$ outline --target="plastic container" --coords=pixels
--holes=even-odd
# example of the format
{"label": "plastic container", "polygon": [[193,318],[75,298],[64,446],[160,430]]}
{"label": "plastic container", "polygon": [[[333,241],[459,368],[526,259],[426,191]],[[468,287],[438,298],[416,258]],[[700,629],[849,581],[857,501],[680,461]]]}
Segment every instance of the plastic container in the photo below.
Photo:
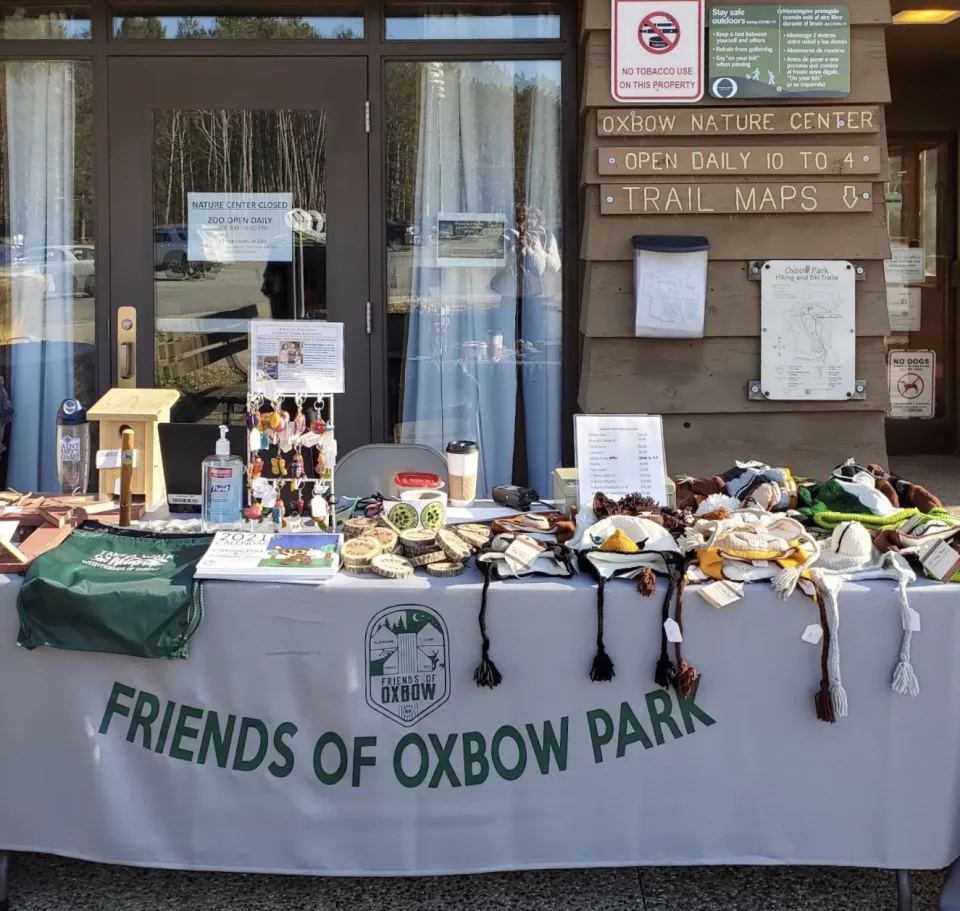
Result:
{"label": "plastic container", "polygon": [[90,427],[86,415],[86,410],[79,400],[67,399],[62,402],[57,415],[57,468],[59,485],[62,494],[86,494],[88,489],[90,462]]}
{"label": "plastic container", "polygon": [[216,453],[204,459],[202,465],[203,482],[201,516],[204,531],[242,529],[242,501],[244,488],[243,475],[243,460],[238,456],[231,454],[226,425],[220,425],[221,438],[216,442]]}
{"label": "plastic container", "polygon": [[432,473],[406,471],[395,474],[393,481],[394,497],[401,498],[405,492],[412,490],[440,490],[443,486],[443,482],[440,476]]}

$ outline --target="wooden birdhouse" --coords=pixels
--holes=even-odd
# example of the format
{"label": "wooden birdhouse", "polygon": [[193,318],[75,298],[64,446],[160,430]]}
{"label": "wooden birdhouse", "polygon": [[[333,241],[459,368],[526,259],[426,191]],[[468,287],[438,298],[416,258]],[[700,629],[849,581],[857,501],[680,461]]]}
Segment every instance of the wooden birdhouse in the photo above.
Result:
{"label": "wooden birdhouse", "polygon": [[[158,424],[169,422],[171,409],[179,397],[179,392],[171,389],[112,388],[88,412],[88,419],[99,422],[99,451],[120,449],[122,431],[128,428],[134,430],[135,464],[133,472],[132,490],[133,496],[143,496],[148,509],[156,508],[166,502],[166,490],[160,449]],[[101,493],[113,494],[120,478],[120,468],[103,468],[99,472],[99,489]]]}

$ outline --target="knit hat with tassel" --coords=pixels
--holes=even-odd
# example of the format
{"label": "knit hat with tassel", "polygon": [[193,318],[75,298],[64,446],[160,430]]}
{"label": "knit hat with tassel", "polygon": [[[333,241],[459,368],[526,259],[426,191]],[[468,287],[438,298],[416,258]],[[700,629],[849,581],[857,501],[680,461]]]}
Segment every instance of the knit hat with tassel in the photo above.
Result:
{"label": "knit hat with tassel", "polygon": [[614,664],[606,649],[604,641],[604,598],[607,582],[613,578],[634,580],[641,595],[648,597],[656,592],[655,574],[667,575],[668,585],[661,612],[661,656],[656,666],[655,679],[660,686],[667,686],[676,683],[680,687],[681,671],[685,672],[682,679],[690,694],[696,680],[696,670],[682,663],[679,647],[676,653],[680,671],[670,662],[666,632],[663,624],[669,619],[671,605],[682,590],[684,559],[672,535],[659,523],[647,518],[614,514],[585,529],[580,540],[580,566],[597,580],[597,647],[590,671],[591,681],[610,681],[614,675]]}
{"label": "knit hat with tassel", "polygon": [[481,638],[481,660],[474,673],[474,681],[479,687],[496,688],[502,681],[502,675],[490,656],[490,640],[487,627],[487,608],[491,581],[502,581],[506,579],[540,576],[571,578],[575,572],[573,551],[563,544],[547,544],[528,569],[519,571],[511,566],[505,556],[506,547],[518,536],[513,534],[502,534],[497,536],[477,555],[476,564],[484,576],[478,621]]}
{"label": "knit hat with tassel", "polygon": [[839,625],[839,594],[845,582],[887,578],[896,582],[896,595],[900,612],[902,635],[899,655],[890,686],[895,692],[916,697],[919,693],[919,685],[910,657],[912,635],[907,586],[917,578],[903,556],[894,552],[880,553],[874,548],[868,530],[858,522],[848,522],[837,527],[832,534],[829,549],[824,548],[810,572],[821,606],[821,617],[826,623],[824,631],[825,681],[821,680],[821,692],[816,702],[818,715],[822,720],[833,721],[823,702],[824,682],[829,693],[831,714],[836,718],[846,717],[848,710],[847,696],[842,684],[840,669]]}

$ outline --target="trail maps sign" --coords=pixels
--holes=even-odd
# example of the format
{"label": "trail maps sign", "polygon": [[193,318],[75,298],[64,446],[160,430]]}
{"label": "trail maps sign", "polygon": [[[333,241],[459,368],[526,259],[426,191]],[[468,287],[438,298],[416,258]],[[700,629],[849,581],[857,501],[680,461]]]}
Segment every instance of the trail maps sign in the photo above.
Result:
{"label": "trail maps sign", "polygon": [[703,95],[704,0],[612,0],[612,48],[611,93],[616,101],[627,103],[691,103],[700,100]]}

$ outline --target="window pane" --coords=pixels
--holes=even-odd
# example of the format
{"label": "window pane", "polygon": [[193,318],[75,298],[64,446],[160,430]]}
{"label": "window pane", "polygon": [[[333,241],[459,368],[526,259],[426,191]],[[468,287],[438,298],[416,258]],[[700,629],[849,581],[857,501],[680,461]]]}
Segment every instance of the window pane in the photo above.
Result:
{"label": "window pane", "polygon": [[161,110],[154,113],[153,180],[153,272],[156,306],[156,385],[179,389],[183,394],[175,409],[174,420],[186,422],[242,423],[250,368],[247,321],[253,318],[326,319],[326,116],[322,110]]}
{"label": "window pane", "polygon": [[[92,85],[90,63],[62,61],[13,61],[0,64],[4,90],[0,94],[0,373],[14,409],[9,440],[0,432],[7,449],[0,448],[0,482],[20,490],[58,491],[56,464],[56,414],[63,399],[76,397],[89,407],[95,399],[95,259],[93,209]],[[6,391],[0,391],[0,421],[5,421]]]}
{"label": "window pane", "polygon": [[562,329],[561,78],[559,62],[499,62],[390,63],[387,75],[387,199],[388,369],[392,429],[396,441],[424,443],[442,451],[451,439],[477,440],[481,451],[478,495],[489,495],[492,486],[514,482],[550,491],[552,470],[560,464],[561,346]]}
{"label": "window pane", "polygon": [[[247,10],[248,15],[223,14],[223,9],[210,8],[183,15],[174,7],[116,7],[113,22],[113,37],[127,39],[249,39],[274,40],[362,39],[364,35],[363,6],[334,5],[317,8],[294,7],[288,8],[271,6],[268,11]],[[317,15],[302,15],[306,11]]]}
{"label": "window pane", "polygon": [[489,3],[393,3],[386,6],[386,36],[388,40],[525,39],[555,39],[560,37],[560,17],[558,4],[532,2],[519,4]]}
{"label": "window pane", "polygon": [[0,4],[0,38],[21,40],[32,39],[90,39],[90,23],[89,8],[82,6],[17,5]]}

